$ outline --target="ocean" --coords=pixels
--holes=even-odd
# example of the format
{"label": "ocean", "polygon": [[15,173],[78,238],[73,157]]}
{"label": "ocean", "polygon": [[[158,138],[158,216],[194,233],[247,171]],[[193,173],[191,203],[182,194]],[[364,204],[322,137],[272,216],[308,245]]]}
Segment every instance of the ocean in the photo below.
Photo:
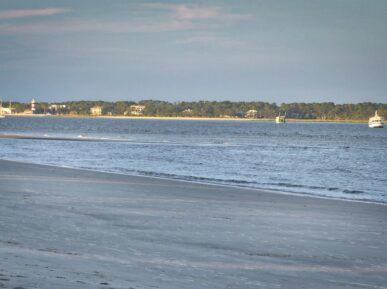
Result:
{"label": "ocean", "polygon": [[37,138],[25,139],[0,138],[0,159],[86,169],[124,174],[150,176],[261,189],[283,193],[311,195],[334,198],[380,202],[387,202],[387,179],[386,174],[387,152],[387,129],[371,129],[364,123],[336,123],[294,122],[282,124],[266,121],[232,121],[128,119],[40,117],[10,117],[0,119],[0,134],[13,134],[33,136]]}

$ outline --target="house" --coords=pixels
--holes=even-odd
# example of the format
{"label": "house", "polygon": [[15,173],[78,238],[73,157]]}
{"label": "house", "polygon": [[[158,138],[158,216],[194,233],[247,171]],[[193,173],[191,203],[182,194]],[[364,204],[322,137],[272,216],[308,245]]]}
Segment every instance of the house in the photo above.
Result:
{"label": "house", "polygon": [[192,109],[188,108],[184,110],[181,112],[185,115],[192,115],[193,111]]}
{"label": "house", "polygon": [[14,113],[14,109],[12,108],[6,108],[1,106],[0,109],[0,115],[12,114]]}
{"label": "house", "polygon": [[141,105],[131,105],[130,108],[130,114],[132,115],[139,116],[143,115],[143,112],[146,107],[147,106]]}
{"label": "house", "polygon": [[91,115],[95,116],[99,116],[102,115],[102,106],[93,106],[95,107],[91,107],[90,110]]}
{"label": "house", "polygon": [[65,105],[55,104],[51,104],[48,108],[48,109],[46,113],[52,114],[56,114],[63,110],[67,109],[67,106]]}
{"label": "house", "polygon": [[58,111],[60,109],[65,109],[66,107],[66,105],[56,104],[51,104],[48,108],[53,111]]}
{"label": "house", "polygon": [[245,115],[246,118],[256,118],[257,116],[257,110],[251,109],[253,110],[248,110]]}
{"label": "house", "polygon": [[8,108],[2,106],[2,104],[0,101],[0,115],[4,115],[13,114],[15,111],[15,109],[11,107],[11,102]]}

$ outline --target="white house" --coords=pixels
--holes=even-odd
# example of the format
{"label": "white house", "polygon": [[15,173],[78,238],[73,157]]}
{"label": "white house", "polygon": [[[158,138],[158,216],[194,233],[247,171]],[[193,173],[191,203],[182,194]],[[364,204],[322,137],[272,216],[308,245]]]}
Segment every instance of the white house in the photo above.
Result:
{"label": "white house", "polygon": [[132,115],[139,116],[143,115],[143,112],[146,107],[147,106],[141,105],[131,105],[130,108],[130,114]]}
{"label": "white house", "polygon": [[251,109],[253,110],[248,110],[245,115],[246,118],[256,118],[257,116],[257,110]]}
{"label": "white house", "polygon": [[90,110],[91,115],[95,116],[99,116],[102,115],[102,107],[100,106],[93,106],[95,107],[91,107]]}

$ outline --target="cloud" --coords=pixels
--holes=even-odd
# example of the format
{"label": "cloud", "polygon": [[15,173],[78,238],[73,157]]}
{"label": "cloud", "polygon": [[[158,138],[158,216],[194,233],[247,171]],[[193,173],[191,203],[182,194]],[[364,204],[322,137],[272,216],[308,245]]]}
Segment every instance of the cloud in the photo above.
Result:
{"label": "cloud", "polygon": [[150,33],[186,30],[190,29],[194,26],[188,22],[175,21],[155,22],[150,23],[140,22],[135,22],[113,21],[108,22],[92,21],[61,21],[63,22],[49,23],[37,23],[14,25],[0,24],[0,34],[43,34],[66,33],[84,33],[88,32],[111,33]]}
{"label": "cloud", "polygon": [[[86,20],[78,19],[55,21],[43,21],[31,23],[6,23],[0,24],[0,34],[42,34],[65,33],[73,32],[76,33],[90,32],[113,33],[151,33],[190,30],[206,30],[220,28],[233,22],[247,19],[251,16],[244,14],[231,13],[221,7],[209,6],[187,5],[180,5],[156,3],[150,3],[139,6],[151,13],[152,11],[152,16],[135,17],[125,20]],[[7,19],[23,17],[40,16],[47,16],[66,12],[70,10],[60,8],[47,8],[43,9],[19,10],[10,10],[0,11],[0,19]]]}
{"label": "cloud", "polygon": [[174,4],[150,3],[152,4],[144,4],[145,7],[162,9],[170,11],[172,13],[171,17],[181,20],[188,20],[192,21],[199,20],[223,20],[227,21],[234,20],[245,20],[250,18],[251,16],[247,14],[243,14],[233,13],[227,12],[224,8],[217,6],[200,6],[196,5]]}
{"label": "cloud", "polygon": [[193,7],[189,7],[185,5],[176,5],[178,6],[171,7],[174,11],[179,19],[193,20],[198,19],[211,19],[218,18],[220,14],[220,10],[217,8],[207,8]]}
{"label": "cloud", "polygon": [[29,17],[48,16],[55,15],[57,14],[61,14],[69,11],[69,9],[59,8],[43,8],[41,9],[24,9],[6,10],[0,11],[0,19],[9,19],[18,18]]}

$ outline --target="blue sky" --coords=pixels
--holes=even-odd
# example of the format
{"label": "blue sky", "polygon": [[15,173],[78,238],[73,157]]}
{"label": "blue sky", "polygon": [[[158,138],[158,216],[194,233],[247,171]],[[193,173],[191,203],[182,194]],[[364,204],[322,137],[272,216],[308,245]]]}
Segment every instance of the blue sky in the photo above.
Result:
{"label": "blue sky", "polygon": [[49,102],[84,99],[97,100],[130,100],[155,99],[175,101],[217,100],[287,102],[317,102],[332,101],[339,103],[371,101],[387,102],[387,0],[361,1],[357,0],[227,1],[157,1],[101,0],[35,1],[1,0],[0,5],[0,100],[29,101],[32,97]]}

